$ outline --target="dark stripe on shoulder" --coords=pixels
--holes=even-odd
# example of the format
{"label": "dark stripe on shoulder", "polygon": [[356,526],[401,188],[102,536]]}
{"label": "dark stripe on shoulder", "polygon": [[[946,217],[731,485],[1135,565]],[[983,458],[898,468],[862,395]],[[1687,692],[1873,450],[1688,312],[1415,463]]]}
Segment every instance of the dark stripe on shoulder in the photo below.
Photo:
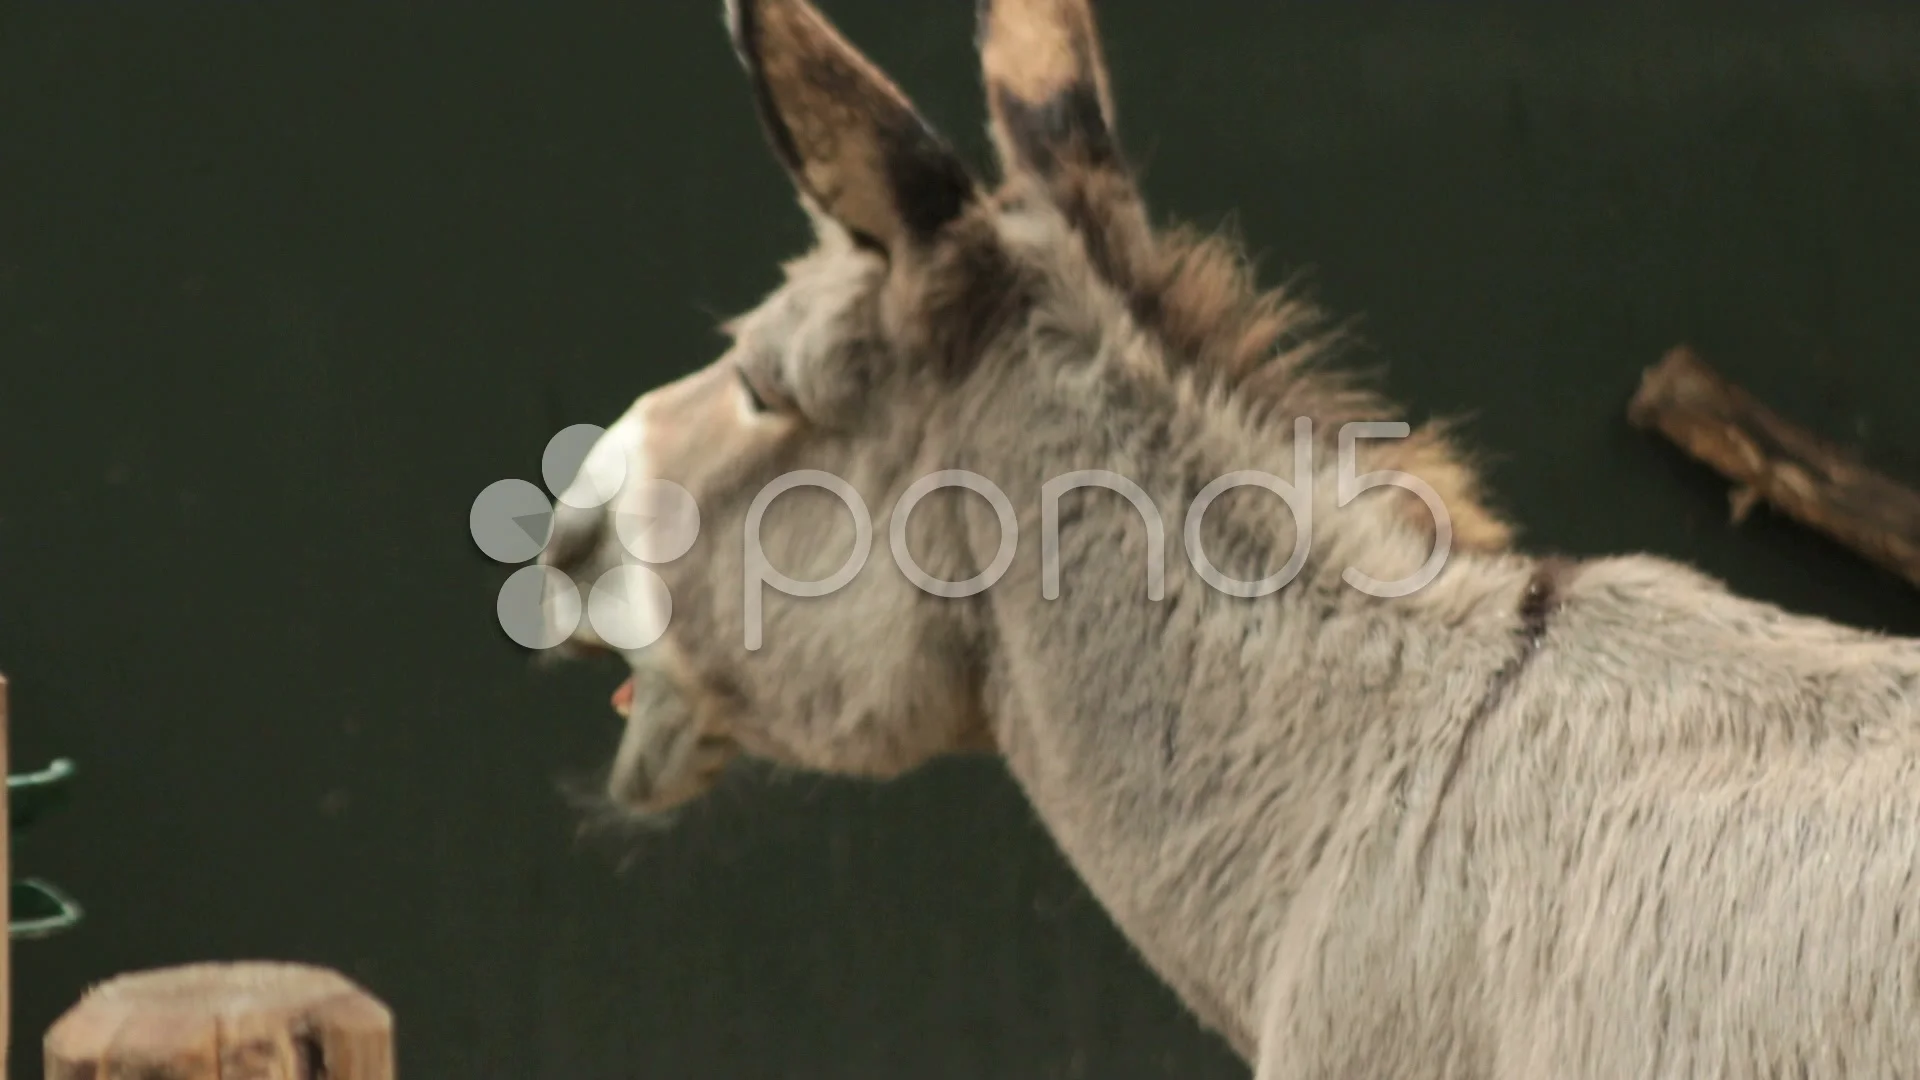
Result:
{"label": "dark stripe on shoulder", "polygon": [[1565,584],[1578,566],[1577,561],[1557,556],[1548,556],[1539,561],[1523,595],[1519,609],[1522,636],[1530,646],[1537,647],[1546,630],[1549,618],[1562,602]]}
{"label": "dark stripe on shoulder", "polygon": [[1539,559],[1524,588],[1518,604],[1517,650],[1492,676],[1483,695],[1465,721],[1439,785],[1417,853],[1417,863],[1423,876],[1426,871],[1430,846],[1444,808],[1474,738],[1488,716],[1501,706],[1519,677],[1544,643],[1552,617],[1563,604],[1565,588],[1580,564],[1564,557],[1552,556]]}

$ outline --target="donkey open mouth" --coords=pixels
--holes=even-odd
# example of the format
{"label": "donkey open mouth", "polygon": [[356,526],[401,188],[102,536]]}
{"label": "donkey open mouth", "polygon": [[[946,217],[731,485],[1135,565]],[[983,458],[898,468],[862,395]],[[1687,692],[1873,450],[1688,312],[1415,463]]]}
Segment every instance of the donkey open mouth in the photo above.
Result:
{"label": "donkey open mouth", "polygon": [[616,753],[608,782],[608,795],[618,804],[642,816],[658,815],[686,804],[707,792],[740,750],[726,735],[704,728],[688,697],[675,688],[666,676],[645,665],[628,678],[613,695],[613,707],[628,723]]}

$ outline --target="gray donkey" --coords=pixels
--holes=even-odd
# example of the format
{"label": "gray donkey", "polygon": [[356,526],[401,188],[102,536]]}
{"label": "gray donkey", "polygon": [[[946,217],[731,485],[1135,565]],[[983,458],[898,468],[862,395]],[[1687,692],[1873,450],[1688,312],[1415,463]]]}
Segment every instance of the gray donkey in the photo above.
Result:
{"label": "gray donkey", "polygon": [[1218,237],[1154,227],[1124,160],[1089,0],[983,0],[979,44],[1001,182],[983,186],[886,78],[804,0],[733,0],[727,18],[770,142],[816,226],[817,242],[762,304],[727,325],[733,346],[706,368],[640,398],[588,458],[628,479],[611,501],[565,497],[545,560],[586,590],[634,564],[623,519],[646,517],[647,480],[672,480],[697,504],[701,540],[655,566],[673,610],[642,611],[664,635],[640,648],[583,624],[573,644],[623,653],[635,674],[614,698],[628,718],[607,790],[623,807],[652,816],[699,796],[737,753],[824,773],[891,778],[946,752],[999,753],[1066,857],[1144,958],[1266,1080],[1294,1077],[1851,1077],[1920,1075],[1920,646],[1778,611],[1657,557],[1549,560],[1518,551],[1444,429],[1394,427],[1391,406],[1329,364],[1337,338],[1305,300],[1259,289],[1235,248]]}

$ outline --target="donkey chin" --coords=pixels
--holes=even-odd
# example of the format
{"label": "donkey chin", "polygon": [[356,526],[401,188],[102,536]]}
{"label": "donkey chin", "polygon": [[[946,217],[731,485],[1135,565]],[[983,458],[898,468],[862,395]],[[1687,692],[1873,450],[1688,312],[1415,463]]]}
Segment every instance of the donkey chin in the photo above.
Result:
{"label": "donkey chin", "polygon": [[651,817],[665,814],[708,793],[740,751],[740,746],[725,734],[709,730],[691,696],[683,692],[655,659],[648,656],[635,665],[633,674],[613,693],[613,707],[625,719],[625,728],[607,780],[606,795],[617,805],[636,816]]}
{"label": "donkey chin", "polygon": [[622,656],[631,672],[612,694],[612,707],[625,723],[603,790],[588,799],[597,804],[602,797],[621,815],[644,821],[660,819],[709,792],[744,748],[714,722],[717,710],[704,706],[701,696],[686,690],[670,671],[672,662],[663,643],[638,652],[618,651],[596,641],[576,638],[563,648],[569,656],[599,653]]}

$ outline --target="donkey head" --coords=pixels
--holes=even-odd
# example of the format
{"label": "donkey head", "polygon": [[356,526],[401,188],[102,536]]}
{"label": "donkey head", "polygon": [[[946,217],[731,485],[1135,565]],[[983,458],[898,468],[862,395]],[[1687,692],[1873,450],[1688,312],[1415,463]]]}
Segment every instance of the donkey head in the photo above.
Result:
{"label": "donkey head", "polygon": [[[1105,404],[1174,399],[1182,365],[1229,380],[1271,380],[1265,403],[1275,413],[1340,410],[1346,391],[1292,379],[1305,308],[1247,290],[1243,266],[1224,246],[1157,236],[1149,227],[1114,134],[1112,100],[1088,0],[981,0],[979,46],[1002,183],[984,188],[898,89],[805,0],[729,0],[726,17],[771,146],[817,228],[815,248],[787,266],[785,284],[727,327],[733,346],[703,370],[641,396],[594,449],[580,483],[608,464],[627,484],[594,511],[562,506],[545,559],[587,589],[630,560],[620,521],[647,517],[645,479],[677,483],[699,508],[699,539],[683,556],[653,567],[672,606],[659,640],[630,649],[582,624],[575,641],[621,651],[636,674],[615,700],[629,718],[608,788],[615,801],[645,814],[697,797],[737,752],[807,769],[889,777],[941,753],[994,747],[982,693],[994,644],[987,598],[940,595],[908,574],[954,583],[994,571],[994,514],[977,495],[947,489],[922,499],[925,476],[981,463],[996,450],[1039,456],[1124,424]],[[1164,412],[1141,423],[1149,442],[1176,439],[1179,420]],[[1045,408],[1071,385],[1085,407]]]}

